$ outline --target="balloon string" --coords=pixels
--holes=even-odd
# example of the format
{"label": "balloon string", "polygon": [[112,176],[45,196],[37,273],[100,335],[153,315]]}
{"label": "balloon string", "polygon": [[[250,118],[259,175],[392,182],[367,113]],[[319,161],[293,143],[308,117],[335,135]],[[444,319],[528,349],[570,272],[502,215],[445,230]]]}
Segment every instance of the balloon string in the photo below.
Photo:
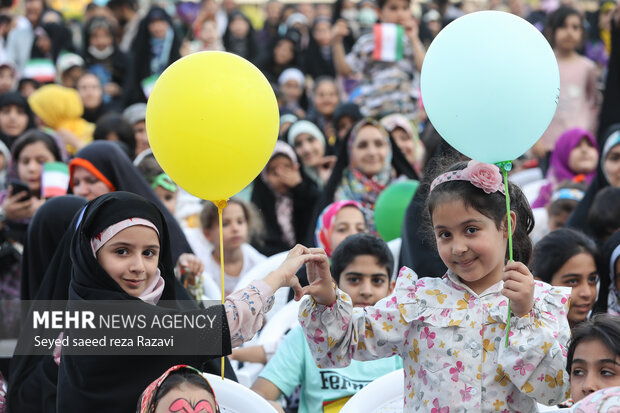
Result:
{"label": "balloon string", "polygon": [[[221,304],[224,305],[225,295],[224,263],[223,233],[223,226],[222,222],[223,210],[227,205],[227,200],[220,200],[215,202],[218,209],[219,233],[219,242],[220,246],[219,251],[220,255],[221,277]],[[223,355],[221,358],[221,377],[223,381],[224,379],[225,358]]]}
{"label": "balloon string", "polygon": [[[508,238],[509,262],[513,262],[513,254],[512,231],[512,226],[510,212],[510,198],[508,182],[508,171],[510,171],[512,167],[512,163],[508,161],[497,163],[502,171],[504,180],[505,192],[507,214]],[[506,328],[505,347],[507,348],[509,344],[509,340],[511,323],[511,303],[509,299],[508,304],[508,310]]]}

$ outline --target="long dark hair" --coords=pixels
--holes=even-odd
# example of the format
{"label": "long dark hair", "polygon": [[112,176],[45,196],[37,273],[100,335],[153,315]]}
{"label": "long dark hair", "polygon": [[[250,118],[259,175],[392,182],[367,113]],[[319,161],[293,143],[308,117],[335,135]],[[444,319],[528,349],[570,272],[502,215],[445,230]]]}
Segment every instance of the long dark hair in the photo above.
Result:
{"label": "long dark hair", "polygon": [[17,162],[21,153],[25,147],[33,143],[42,142],[51,153],[56,161],[62,161],[62,156],[59,148],[53,138],[49,135],[38,130],[30,130],[25,133],[15,141],[12,147],[12,153],[13,161]]}
{"label": "long dark hair", "polygon": [[574,355],[576,348],[581,342],[592,340],[594,339],[599,341],[610,351],[617,357],[620,353],[620,317],[603,314],[598,314],[588,320],[583,321],[571,331],[571,338],[567,354],[567,359],[566,370],[570,378],[570,376]]}
{"label": "long dark hair", "polygon": [[575,230],[566,228],[561,228],[550,233],[537,243],[534,249],[533,257],[529,267],[534,276],[545,282],[550,283],[553,276],[566,262],[574,256],[582,253],[586,253],[592,256],[596,263],[598,255],[596,243],[584,234]]}
{"label": "long dark hair", "polygon": [[[501,192],[488,193],[466,181],[448,181],[439,185],[430,192],[427,203],[427,207],[432,223],[432,214],[437,205],[447,199],[461,199],[466,207],[471,207],[485,216],[493,220],[498,230],[502,227],[502,223],[506,217],[506,198]],[[511,203],[510,208],[516,215],[516,223],[513,235],[513,259],[528,264],[532,251],[532,245],[529,235],[534,226],[534,218],[528,200],[518,186],[509,182],[509,192]],[[462,170],[467,167],[468,162],[459,162],[448,168],[446,172]]]}

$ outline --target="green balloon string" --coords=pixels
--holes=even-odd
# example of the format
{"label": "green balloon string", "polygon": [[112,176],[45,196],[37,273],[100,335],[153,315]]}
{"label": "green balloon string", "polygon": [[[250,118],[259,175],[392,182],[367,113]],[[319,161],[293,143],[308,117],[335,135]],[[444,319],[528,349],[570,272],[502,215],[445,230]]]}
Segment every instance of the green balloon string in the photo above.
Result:
{"label": "green balloon string", "polygon": [[[496,164],[502,171],[503,176],[504,180],[506,203],[507,215],[508,237],[509,262],[513,262],[512,228],[510,213],[510,197],[508,183],[508,171],[512,170],[512,165],[511,161],[504,161]],[[508,306],[508,311],[506,327],[505,347],[507,348],[509,344],[509,340],[511,321],[511,304],[509,299]]]}

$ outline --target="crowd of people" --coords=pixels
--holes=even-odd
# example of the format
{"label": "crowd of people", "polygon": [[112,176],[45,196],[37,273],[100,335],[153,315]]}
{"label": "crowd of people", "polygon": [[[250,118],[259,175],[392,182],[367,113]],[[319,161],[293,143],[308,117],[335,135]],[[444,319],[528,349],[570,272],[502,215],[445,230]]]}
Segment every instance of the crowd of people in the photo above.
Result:
{"label": "crowd of people", "polygon": [[[220,337],[197,336],[197,340],[219,341],[225,377],[233,380],[248,362],[265,365],[248,386],[280,412],[336,412],[365,385],[390,372],[404,369],[403,410],[439,413],[474,411],[532,412],[543,406],[573,407],[578,412],[593,412],[620,405],[620,156],[620,7],[608,0],[595,6],[572,0],[531,2],[520,0],[477,2],[370,0],[290,4],[274,0],[258,5],[237,5],[234,0],[189,2],[119,0],[70,2],[27,0],[0,3],[0,338],[23,341],[21,300],[124,300],[137,303],[146,314],[207,312],[221,316]],[[529,151],[514,162],[505,187],[498,167],[467,159],[448,144],[427,118],[420,92],[420,73],[428,47],[447,23],[482,8],[503,11],[523,17],[542,32],[557,57],[561,84],[557,110],[547,130]],[[188,194],[164,172],[150,148],[146,126],[146,102],[159,75],[177,59],[203,51],[228,51],[256,64],[272,86],[280,111],[279,138],[265,167],[250,185],[230,200],[222,213],[222,247],[217,206]],[[46,355],[20,354],[0,360],[0,412],[108,412],[219,411],[216,394],[201,372],[220,374],[219,359],[201,355],[75,356],[58,345]],[[382,238],[374,214],[378,198],[390,185],[410,179],[421,183],[403,215],[400,242]],[[271,307],[300,313],[277,336],[254,339],[268,322]],[[275,305],[274,294],[283,292],[289,301]],[[225,302],[205,308],[203,302],[223,298]]]}

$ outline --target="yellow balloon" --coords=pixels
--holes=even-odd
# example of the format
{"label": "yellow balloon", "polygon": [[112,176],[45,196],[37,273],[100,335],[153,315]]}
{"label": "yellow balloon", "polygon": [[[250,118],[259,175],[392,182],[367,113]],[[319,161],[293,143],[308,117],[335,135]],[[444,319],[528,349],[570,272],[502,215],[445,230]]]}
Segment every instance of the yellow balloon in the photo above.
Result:
{"label": "yellow balloon", "polygon": [[273,151],[279,131],[279,118],[277,101],[269,82],[257,68],[245,59],[229,53],[209,51],[188,55],[169,66],[157,80],[149,97],[146,114],[146,126],[149,142],[156,159],[167,174],[181,187],[190,193],[203,199],[214,200],[227,199],[242,190],[260,173]]}

